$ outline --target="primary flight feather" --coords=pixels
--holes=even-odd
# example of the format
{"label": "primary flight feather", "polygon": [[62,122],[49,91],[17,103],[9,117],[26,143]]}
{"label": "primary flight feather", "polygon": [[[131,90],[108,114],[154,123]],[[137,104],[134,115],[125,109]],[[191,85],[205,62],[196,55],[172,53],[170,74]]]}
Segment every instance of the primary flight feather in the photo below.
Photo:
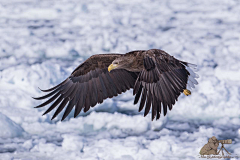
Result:
{"label": "primary flight feather", "polygon": [[149,50],[144,50],[134,51],[124,54],[108,54],[94,55],[78,66],[66,80],[54,87],[46,90],[40,90],[44,92],[51,92],[46,95],[35,99],[39,100],[49,98],[47,101],[35,107],[37,108],[45,106],[50,103],[53,102],[43,115],[58,107],[52,118],[53,119],[66,107],[62,120],[64,120],[75,106],[74,118],[78,115],[82,109],[86,112],[92,107],[93,107],[98,103],[102,103],[104,99],[111,98],[129,89],[133,88],[133,95],[135,95],[134,105],[140,100],[139,112],[145,107],[144,116],[148,114],[151,107],[152,111],[152,121],[155,117],[159,120],[161,112],[166,115],[168,106],[170,111],[182,92],[186,95],[190,95],[192,93],[186,87],[192,88],[199,83],[194,79],[199,77],[197,76],[190,67],[194,67],[194,65],[177,59],[162,50],[156,49]]}

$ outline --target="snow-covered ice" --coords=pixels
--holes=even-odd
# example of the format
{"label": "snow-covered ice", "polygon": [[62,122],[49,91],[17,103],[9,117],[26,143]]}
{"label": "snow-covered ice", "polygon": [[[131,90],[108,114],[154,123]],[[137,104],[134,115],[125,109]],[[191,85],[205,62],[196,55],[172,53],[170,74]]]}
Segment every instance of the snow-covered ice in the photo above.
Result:
{"label": "snow-covered ice", "polygon": [[[209,137],[215,136],[219,139],[232,139],[234,144],[224,145],[230,153],[240,155],[240,42],[240,0],[160,0],[118,0],[114,1],[106,0],[89,0],[85,1],[69,0],[0,0],[0,159],[6,160],[11,159],[35,160],[88,159],[125,160],[180,159],[199,159],[199,152],[202,146],[207,143]],[[73,69],[91,55],[113,52],[124,53],[134,50],[147,49],[152,48],[162,49],[179,59],[198,65],[198,85],[192,90],[192,95],[187,97],[182,95],[166,117],[162,115],[159,121],[151,121],[151,115],[143,117],[143,112],[138,113],[138,106],[133,104],[132,90],[112,99],[107,100],[74,119],[72,111],[64,122],[60,121],[61,114],[54,121],[50,120],[54,112],[44,116],[41,116],[47,107],[37,109],[32,108],[41,102],[30,98],[43,95],[38,88],[46,89],[59,83],[67,77]]]}

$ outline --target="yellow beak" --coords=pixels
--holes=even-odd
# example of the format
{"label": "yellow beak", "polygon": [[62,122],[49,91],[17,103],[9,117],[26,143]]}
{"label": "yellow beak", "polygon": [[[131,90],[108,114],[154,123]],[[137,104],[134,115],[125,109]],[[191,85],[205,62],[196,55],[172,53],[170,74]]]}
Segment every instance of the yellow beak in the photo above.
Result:
{"label": "yellow beak", "polygon": [[109,72],[114,69],[118,67],[118,65],[116,64],[111,64],[110,66],[109,64],[108,70]]}

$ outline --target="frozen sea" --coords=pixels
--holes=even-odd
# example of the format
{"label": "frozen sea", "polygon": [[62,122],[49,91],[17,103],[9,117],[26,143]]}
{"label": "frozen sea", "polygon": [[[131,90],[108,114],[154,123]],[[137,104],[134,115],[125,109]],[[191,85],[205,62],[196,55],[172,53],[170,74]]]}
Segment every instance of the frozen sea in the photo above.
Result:
{"label": "frozen sea", "polygon": [[[211,136],[215,136],[219,139],[232,139],[233,143],[224,146],[230,153],[240,155],[240,0],[234,0],[115,0],[85,0],[0,0],[0,160],[7,160],[96,160],[123,160],[194,159],[199,159],[199,151]],[[188,97],[181,95],[171,111],[165,116],[161,116],[160,120],[151,121],[151,116],[144,117],[142,112],[138,113],[138,105],[133,105],[132,90],[112,99],[107,100],[74,119],[72,111],[65,121],[60,121],[62,114],[52,121],[50,120],[54,112],[41,116],[47,107],[37,109],[32,107],[42,103],[31,98],[43,95],[38,88],[47,89],[61,82],[81,63],[93,54],[100,54],[112,52],[123,53],[134,50],[147,49],[152,48],[162,49],[177,58],[198,65],[199,84],[192,91],[192,95]]]}

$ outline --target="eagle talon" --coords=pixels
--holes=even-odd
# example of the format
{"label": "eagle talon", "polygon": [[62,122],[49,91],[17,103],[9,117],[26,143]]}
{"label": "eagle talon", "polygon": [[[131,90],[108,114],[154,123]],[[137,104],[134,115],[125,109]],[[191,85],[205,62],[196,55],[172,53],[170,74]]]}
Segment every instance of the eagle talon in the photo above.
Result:
{"label": "eagle talon", "polygon": [[185,88],[183,92],[186,96],[191,95],[191,91],[186,89]]}

